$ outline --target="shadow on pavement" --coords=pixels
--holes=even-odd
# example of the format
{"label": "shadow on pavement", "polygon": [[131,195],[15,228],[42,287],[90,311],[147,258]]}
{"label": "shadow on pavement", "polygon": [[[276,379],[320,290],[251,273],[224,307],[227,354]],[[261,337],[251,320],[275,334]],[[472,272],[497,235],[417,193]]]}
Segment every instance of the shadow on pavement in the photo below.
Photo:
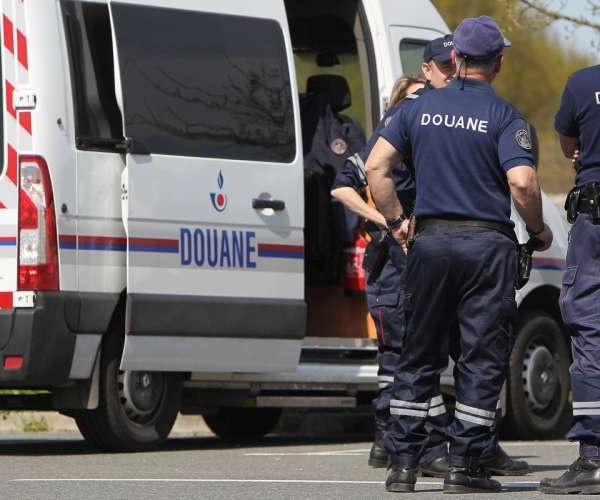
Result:
{"label": "shadow on pavement", "polygon": [[[363,443],[369,440],[370,436],[360,435],[347,435],[328,437],[318,437],[287,435],[273,435],[254,441],[229,443],[212,436],[192,437],[175,437],[171,438],[157,450],[152,451],[152,453],[161,452],[226,449],[253,449],[257,448],[328,444]],[[48,434],[38,436],[29,434],[18,438],[0,439],[0,456],[41,456],[102,454],[103,452],[97,450],[90,446],[76,434],[59,436]],[[369,446],[365,443],[365,449]]]}

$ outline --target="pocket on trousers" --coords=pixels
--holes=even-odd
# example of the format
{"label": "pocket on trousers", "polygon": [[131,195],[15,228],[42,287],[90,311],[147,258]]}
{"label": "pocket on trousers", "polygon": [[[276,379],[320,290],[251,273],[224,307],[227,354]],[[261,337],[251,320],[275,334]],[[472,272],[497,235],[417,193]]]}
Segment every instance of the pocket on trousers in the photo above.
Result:
{"label": "pocket on trousers", "polygon": [[572,324],[573,320],[572,309],[572,301],[573,289],[576,279],[578,270],[578,266],[572,266],[567,268],[563,276],[562,285],[559,301],[559,305],[564,324],[567,326]]}
{"label": "pocket on trousers", "polygon": [[378,307],[380,306],[397,307],[399,303],[400,295],[398,292],[393,292],[389,293],[385,293],[374,295],[368,295],[368,303],[369,309]]}
{"label": "pocket on trousers", "polygon": [[506,356],[510,355],[516,339],[516,330],[517,312],[518,310],[516,300],[512,297],[502,299],[501,313],[502,321],[506,328],[507,342],[506,347]]}

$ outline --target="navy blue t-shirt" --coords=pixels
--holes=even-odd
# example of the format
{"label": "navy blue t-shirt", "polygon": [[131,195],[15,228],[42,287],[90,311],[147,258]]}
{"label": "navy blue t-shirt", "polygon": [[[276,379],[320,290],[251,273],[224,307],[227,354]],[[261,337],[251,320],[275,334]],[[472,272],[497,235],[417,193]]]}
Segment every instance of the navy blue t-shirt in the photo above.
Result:
{"label": "navy blue t-shirt", "polygon": [[446,87],[432,92],[428,92],[408,105],[402,106],[391,122],[380,134],[398,150],[404,158],[411,158],[415,168],[417,196],[415,210],[416,217],[443,217],[498,222],[513,226],[510,216],[510,192],[505,172],[514,166],[533,166],[532,144],[526,121],[514,107],[499,97],[488,83],[472,79],[457,78]]}
{"label": "navy blue t-shirt", "polygon": [[577,185],[600,181],[600,64],[577,71],[571,75],[567,82],[562,98],[560,108],[555,117],[555,128],[558,133],[565,136],[578,138],[580,143],[579,168],[575,181]]}
{"label": "navy blue t-shirt", "polygon": [[[402,163],[392,168],[392,177],[395,184],[397,196],[402,204],[405,212],[409,214],[412,212],[416,193],[415,190],[415,183],[406,164]],[[346,161],[343,167],[337,174],[333,184],[333,189],[341,187],[352,187],[362,195],[367,186],[366,181],[359,173],[356,167],[352,162]],[[365,146],[359,153],[360,156],[365,163],[381,132],[390,122],[393,116],[401,106],[393,106],[388,109]]]}

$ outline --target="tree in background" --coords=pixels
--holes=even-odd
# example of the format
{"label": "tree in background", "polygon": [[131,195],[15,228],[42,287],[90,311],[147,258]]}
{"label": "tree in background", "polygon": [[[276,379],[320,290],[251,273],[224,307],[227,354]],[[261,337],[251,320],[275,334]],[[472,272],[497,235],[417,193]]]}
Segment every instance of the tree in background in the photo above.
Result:
{"label": "tree in background", "polygon": [[561,94],[568,76],[577,69],[591,65],[593,62],[589,56],[570,50],[562,45],[558,36],[543,28],[547,26],[548,14],[524,4],[537,4],[539,8],[547,6],[545,2],[526,0],[432,0],[452,31],[464,17],[474,17],[485,14],[494,17],[512,43],[512,48],[505,50],[505,64],[494,84],[498,94],[514,104],[537,129],[540,142],[540,163],[539,174],[543,188],[550,193],[566,193],[572,185],[574,173],[570,162],[563,157],[553,126],[554,115],[559,106]]}

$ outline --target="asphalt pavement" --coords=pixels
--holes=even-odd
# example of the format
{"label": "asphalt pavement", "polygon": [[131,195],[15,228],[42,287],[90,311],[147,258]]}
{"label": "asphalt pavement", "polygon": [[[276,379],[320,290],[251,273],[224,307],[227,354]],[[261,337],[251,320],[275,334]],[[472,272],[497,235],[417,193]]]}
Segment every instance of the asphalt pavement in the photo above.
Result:
{"label": "asphalt pavement", "polygon": [[[75,433],[59,434],[53,433],[0,435],[0,499],[275,499],[342,498],[346,499],[407,498],[421,499],[442,498],[440,479],[420,478],[417,485],[418,494],[386,494],[384,487],[385,470],[369,468],[366,463],[370,443],[363,437],[330,440],[300,437],[271,436],[258,443],[246,445],[227,445],[212,437],[189,438],[181,437],[170,439],[161,450],[149,453],[127,454],[97,454]],[[492,498],[548,498],[535,490],[541,477],[559,475],[576,456],[578,446],[562,441],[503,442],[510,455],[528,460],[532,466],[532,473],[525,476],[500,478],[505,491],[499,494],[469,495],[469,499]]]}

